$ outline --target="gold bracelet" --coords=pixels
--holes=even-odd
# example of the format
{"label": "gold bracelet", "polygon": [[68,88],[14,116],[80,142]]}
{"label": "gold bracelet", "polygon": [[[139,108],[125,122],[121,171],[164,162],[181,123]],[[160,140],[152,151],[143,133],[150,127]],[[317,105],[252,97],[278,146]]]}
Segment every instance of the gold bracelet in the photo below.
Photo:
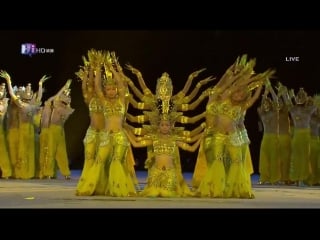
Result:
{"label": "gold bracelet", "polygon": [[189,132],[191,131],[185,131],[187,130],[183,131],[183,136],[188,137],[189,137],[191,133]]}
{"label": "gold bracelet", "polygon": [[137,116],[138,122],[139,123],[144,123],[145,119],[145,116],[143,115],[139,115]]}
{"label": "gold bracelet", "polygon": [[196,88],[201,88],[201,86],[202,86],[200,82],[199,81],[196,85]]}
{"label": "gold bracelet", "polygon": [[142,131],[142,128],[135,128],[134,130],[134,134],[137,135],[141,135]]}
{"label": "gold bracelet", "polygon": [[187,96],[183,98],[183,102],[187,103],[190,102],[190,98],[191,97]]}
{"label": "gold bracelet", "polygon": [[181,119],[181,123],[188,123],[188,120],[189,118],[185,116],[182,116]]}
{"label": "gold bracelet", "polygon": [[189,104],[182,104],[181,108],[183,112],[184,111],[188,111],[189,109]]}
{"label": "gold bracelet", "polygon": [[143,91],[145,94],[146,95],[151,95],[152,94],[151,90],[147,89]]}
{"label": "gold bracelet", "polygon": [[186,94],[182,91],[180,91],[177,95],[178,98],[183,98],[185,95]]}
{"label": "gold bracelet", "polygon": [[142,102],[139,102],[138,105],[138,109],[143,110],[144,109],[144,105],[146,105]]}

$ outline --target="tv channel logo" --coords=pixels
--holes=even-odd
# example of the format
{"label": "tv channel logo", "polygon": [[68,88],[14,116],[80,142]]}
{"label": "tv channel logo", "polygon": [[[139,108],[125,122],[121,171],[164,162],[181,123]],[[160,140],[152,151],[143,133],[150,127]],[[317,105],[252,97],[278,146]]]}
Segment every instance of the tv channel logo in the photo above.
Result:
{"label": "tv channel logo", "polygon": [[54,49],[49,48],[45,48],[41,47],[42,48],[37,47],[35,43],[25,43],[21,44],[21,54],[23,55],[27,55],[31,57],[32,56],[37,54],[54,53]]}

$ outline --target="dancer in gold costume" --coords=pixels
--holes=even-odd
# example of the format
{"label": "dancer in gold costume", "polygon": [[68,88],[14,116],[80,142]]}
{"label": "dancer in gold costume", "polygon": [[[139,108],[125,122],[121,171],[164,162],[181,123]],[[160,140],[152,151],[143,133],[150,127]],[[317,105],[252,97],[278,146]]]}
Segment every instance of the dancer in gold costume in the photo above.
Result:
{"label": "dancer in gold costume", "polygon": [[5,122],[7,113],[8,103],[9,99],[6,96],[7,91],[6,90],[6,85],[7,84],[3,83],[0,86],[0,119],[1,123],[0,132],[0,156],[1,154],[0,161],[1,177],[7,179],[11,177],[12,177],[12,166],[9,158],[8,145],[6,139],[6,135]]}
{"label": "dancer in gold costume", "polygon": [[[146,197],[180,197],[193,196],[193,194],[182,179],[180,161],[179,148],[188,151],[194,152],[198,148],[201,139],[202,133],[197,134],[192,138],[187,138],[182,135],[183,128],[175,128],[174,125],[175,120],[180,114],[176,112],[168,112],[164,113],[155,110],[153,111],[144,113],[150,118],[150,125],[144,125],[145,135],[137,137],[129,130],[127,131],[130,141],[134,147],[149,147],[148,156],[146,164],[149,170],[148,172],[147,183],[140,195]],[[193,145],[189,145],[190,142],[195,142]]]}
{"label": "dancer in gold costume", "polygon": [[[142,93],[134,84],[133,81],[126,77],[128,83],[135,96],[142,102],[137,102],[131,94],[130,102],[134,108],[142,110],[148,110],[151,111],[161,106],[163,112],[167,113],[170,111],[174,111],[181,112],[174,121],[184,124],[195,123],[205,117],[205,112],[191,117],[182,115],[182,112],[194,110],[205,98],[205,94],[201,94],[197,100],[191,102],[198,93],[202,85],[206,84],[215,79],[211,76],[210,76],[198,82],[196,86],[191,93],[187,95],[192,83],[193,79],[206,69],[201,69],[190,74],[184,88],[175,95],[173,95],[173,88],[172,81],[168,73],[165,72],[157,79],[156,90],[154,94],[146,85],[140,71],[130,65],[126,65],[128,69],[137,76]],[[137,123],[144,123],[150,120],[147,111],[141,115],[134,116],[128,113],[127,114],[127,118],[130,122]],[[192,137],[202,131],[205,125],[203,122],[200,126],[191,131],[183,131],[182,134],[186,137]],[[177,158],[176,168],[180,170],[178,176],[181,186],[187,186],[184,180],[180,162],[180,158]],[[127,124],[133,131],[137,135],[143,135],[143,128],[135,128],[131,127]],[[152,148],[147,147],[148,157]],[[147,165],[146,168],[150,169]]]}
{"label": "dancer in gold costume", "polygon": [[19,113],[18,117],[19,121],[19,128],[18,157],[17,161],[15,165],[15,177],[23,179],[30,179],[36,176],[35,146],[34,118],[35,113],[37,113],[40,107],[42,95],[42,83],[49,78],[44,75],[39,82],[39,89],[37,94],[34,94],[30,83],[26,86],[24,90],[19,94],[20,98],[16,95],[11,84],[11,78],[9,74],[5,71],[1,71],[0,76],[6,79],[10,96],[13,101],[18,107]]}
{"label": "dancer in gold costume", "polygon": [[71,102],[70,89],[71,80],[68,80],[65,84],[56,95],[48,99],[45,104],[45,107],[47,111],[43,116],[45,131],[41,137],[41,147],[45,154],[41,154],[41,172],[43,176],[49,179],[56,177],[56,169],[58,168],[63,176],[67,179],[70,179],[71,171],[70,173],[66,144],[64,125],[70,116],[75,110],[70,106]]}
{"label": "dancer in gold costume", "polygon": [[[118,68],[117,60],[114,54],[107,52],[97,51],[91,63],[95,73],[95,89],[96,93],[103,105],[103,111],[105,119],[105,125],[103,130],[100,134],[99,146],[94,164],[88,169],[86,178],[77,185],[76,195],[103,195],[121,197],[136,195],[135,181],[130,172],[127,158],[131,156],[128,152],[130,144],[126,134],[123,128],[127,106],[127,89],[126,82],[123,80],[120,67]],[[102,90],[102,83],[104,87]]]}
{"label": "dancer in gold costume", "polygon": [[313,105],[317,107],[317,109],[312,115],[310,121],[311,136],[310,145],[310,155],[311,175],[308,180],[309,185],[314,185],[319,186],[320,184],[320,131],[320,97],[319,95],[315,95],[312,100],[313,104]]}
{"label": "dancer in gold costume", "polygon": [[[127,65],[127,68],[133,72],[137,76],[142,93],[134,84],[133,81],[126,77],[129,86],[135,95],[139,98],[141,102],[137,102],[131,95],[130,102],[134,108],[142,110],[151,110],[155,107],[161,102],[164,108],[169,108],[169,106],[174,106],[175,111],[180,111],[182,112],[194,110],[205,98],[204,94],[200,95],[194,102],[190,103],[195,97],[198,93],[201,87],[206,84],[215,79],[211,76],[208,77],[198,82],[196,86],[188,96],[187,94],[191,86],[193,79],[206,69],[201,69],[190,74],[184,88],[175,95],[173,95],[173,88],[172,81],[168,73],[164,72],[157,80],[156,90],[155,94],[147,87],[140,71],[130,65]],[[176,121],[184,124],[189,123],[195,123],[204,117],[204,113],[196,116],[190,117],[180,115]],[[140,123],[144,123],[148,121],[148,116],[144,115],[133,116],[127,112],[127,119],[131,122]]]}
{"label": "dancer in gold costume", "polygon": [[95,58],[95,54],[97,54],[97,50],[92,49],[88,51],[88,59],[83,56],[83,65],[80,69],[76,74],[81,81],[82,91],[83,98],[86,105],[88,106],[90,122],[83,141],[84,147],[84,163],[80,177],[79,184],[86,179],[88,170],[92,167],[96,158],[96,154],[98,149],[99,143],[100,135],[103,135],[102,131],[105,126],[105,120],[103,112],[103,107],[102,103],[96,93],[94,86],[94,68],[92,64]]}
{"label": "dancer in gold costume", "polygon": [[265,80],[273,75],[274,71],[268,70],[260,74],[255,74],[253,70],[255,63],[255,59],[251,59],[247,62],[247,55],[240,57],[233,63],[215,86],[207,91],[209,98],[206,109],[206,123],[205,136],[203,140],[203,148],[199,150],[205,153],[199,154],[197,161],[204,162],[206,166],[205,173],[200,174],[195,170],[193,179],[200,175],[199,182],[199,186],[196,190],[196,195],[200,197],[241,198],[254,198],[250,179],[250,175],[245,166],[245,162],[243,158],[242,143],[239,133],[239,120],[243,114],[258,98]]}
{"label": "dancer in gold costume", "polygon": [[308,180],[310,177],[311,172],[310,159],[310,144],[311,134],[310,121],[311,117],[317,109],[317,106],[307,104],[308,96],[307,92],[302,88],[300,88],[295,98],[295,103],[289,110],[291,118],[293,122],[293,134],[291,143],[292,145],[290,169],[290,180],[296,182],[297,185],[302,187],[308,184]]}

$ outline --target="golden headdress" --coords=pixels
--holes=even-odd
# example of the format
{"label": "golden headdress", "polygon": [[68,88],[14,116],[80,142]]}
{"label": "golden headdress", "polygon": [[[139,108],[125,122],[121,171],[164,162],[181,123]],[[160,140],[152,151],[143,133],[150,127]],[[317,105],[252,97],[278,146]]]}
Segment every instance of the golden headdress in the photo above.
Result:
{"label": "golden headdress", "polygon": [[31,83],[28,83],[27,86],[22,88],[22,92],[20,94],[21,99],[24,100],[31,100],[33,96],[33,92],[32,88]]}
{"label": "golden headdress", "polygon": [[103,84],[104,86],[109,85],[116,85],[116,81],[115,80],[112,72],[109,68],[108,66],[113,65],[114,65],[114,61],[109,51],[108,51],[104,53],[103,66]]}
{"label": "golden headdress", "polygon": [[298,104],[302,104],[306,103],[307,99],[308,99],[308,95],[306,91],[305,91],[303,87],[300,87],[298,92],[295,98],[296,103]]}

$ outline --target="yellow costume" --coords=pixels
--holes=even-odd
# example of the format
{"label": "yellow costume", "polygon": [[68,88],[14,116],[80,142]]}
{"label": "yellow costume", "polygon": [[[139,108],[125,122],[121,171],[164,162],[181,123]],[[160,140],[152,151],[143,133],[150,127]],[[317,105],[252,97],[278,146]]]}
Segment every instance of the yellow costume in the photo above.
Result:
{"label": "yellow costume", "polygon": [[292,151],[291,152],[290,178],[291,181],[303,181],[307,180],[310,176],[311,171],[310,160],[310,144],[309,146],[310,140],[310,129],[308,128],[309,129],[294,128],[293,131],[294,134],[292,139],[291,146]]}
{"label": "yellow costume", "polygon": [[[174,197],[193,196],[189,188],[184,180],[181,169],[180,160],[179,150],[175,143],[177,139],[172,136],[169,139],[161,140],[156,134],[151,137],[153,140],[153,145],[151,149],[149,149],[149,159],[146,161],[150,163],[148,171],[147,183],[145,187],[141,193],[141,196],[148,197]],[[154,161],[157,155],[167,155],[171,158],[173,158],[173,167],[168,167],[164,166],[160,168],[157,165]]]}
{"label": "yellow costume", "polygon": [[[93,195],[103,195],[121,197],[136,195],[135,183],[132,177],[132,173],[128,166],[128,161],[127,157],[132,157],[132,155],[128,154],[129,144],[126,134],[121,128],[118,132],[102,131],[99,134],[99,146],[94,163],[87,171],[86,178],[80,180],[77,187],[76,194],[88,196]],[[104,114],[106,119],[115,115],[120,116],[124,116],[125,112],[125,106],[118,101],[112,105],[109,101],[105,101],[104,108]]]}
{"label": "yellow costume", "polygon": [[[281,165],[278,153],[279,149],[278,140],[278,135],[274,133],[269,133],[265,132],[263,136],[260,148],[259,164],[260,180],[261,183],[265,183],[268,182],[273,184],[281,180]],[[287,149],[284,150],[287,151]]]}
{"label": "yellow costume", "polygon": [[311,184],[309,185],[320,184],[320,143],[319,136],[312,136],[310,142],[310,157],[311,169],[312,171],[310,179],[307,181]]}
{"label": "yellow costume", "polygon": [[289,174],[290,168],[291,144],[291,136],[288,134],[279,134],[278,137],[278,147],[277,145],[278,150],[277,153],[280,160],[281,168],[281,181],[283,181],[288,182],[290,179]]}
{"label": "yellow costume", "polygon": [[26,179],[30,179],[34,177],[35,177],[35,136],[33,122],[20,122],[19,129],[18,155],[18,159],[16,165],[16,178]]}
{"label": "yellow costume", "polygon": [[48,176],[53,177],[56,175],[56,163],[60,171],[63,176],[70,176],[71,174],[69,167],[68,155],[67,154],[65,136],[64,127],[60,125],[52,124],[51,123],[49,127],[47,130],[48,143],[47,148],[48,146],[47,161],[45,165],[44,164],[43,174],[44,176]]}
{"label": "yellow costume", "polygon": [[[80,178],[80,181],[83,181],[86,177],[87,172],[94,163],[98,149],[99,143],[99,130],[93,128],[93,127],[89,126],[86,132],[86,133],[85,137],[83,141],[84,147],[84,163],[82,171]],[[90,115],[92,114],[99,113],[103,113],[103,106],[102,106],[97,98],[92,98],[89,104],[89,111]]]}
{"label": "yellow costume", "polygon": [[6,133],[7,138],[9,157],[12,168],[12,177],[16,179],[16,173],[18,158],[18,153],[17,148],[19,141],[19,127],[18,129],[19,124],[18,111],[18,107],[15,103],[11,102],[9,103],[7,114],[7,129]]}
{"label": "yellow costume", "polygon": [[[207,165],[207,170],[202,179],[196,192],[196,195],[201,197],[234,198],[253,198],[250,176],[245,166],[245,162],[243,158],[242,141],[238,131],[227,134],[222,133],[209,127],[205,130],[206,135],[204,141],[204,145],[203,149],[205,153]],[[214,101],[208,104],[206,110],[207,114],[207,118],[214,118],[217,116],[226,116],[236,122],[238,121],[241,114],[241,107],[232,105],[231,101],[227,100],[222,102]]]}
{"label": "yellow costume", "polygon": [[0,130],[0,156],[1,154],[0,161],[0,166],[2,174],[1,177],[4,178],[8,178],[12,176],[12,169],[10,161],[9,156],[6,139],[5,136],[5,132],[3,126],[4,125],[1,125]]}

